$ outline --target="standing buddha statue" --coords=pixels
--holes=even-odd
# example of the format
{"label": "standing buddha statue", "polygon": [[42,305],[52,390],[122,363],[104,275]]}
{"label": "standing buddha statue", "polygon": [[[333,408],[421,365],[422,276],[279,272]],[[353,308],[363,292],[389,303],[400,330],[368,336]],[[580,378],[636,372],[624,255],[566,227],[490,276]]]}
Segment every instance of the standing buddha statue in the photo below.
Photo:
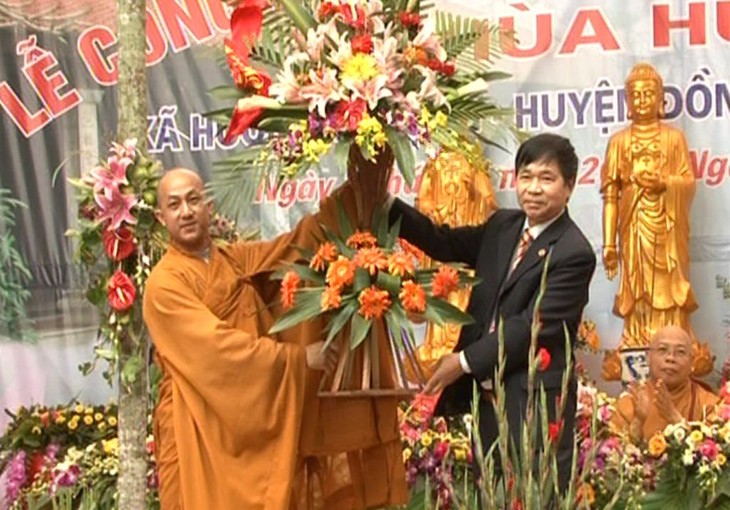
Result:
{"label": "standing buddha statue", "polygon": [[689,215],[695,188],[695,178],[690,166],[687,142],[682,132],[664,123],[663,79],[650,64],[640,63],[633,67],[625,83],[630,125],[612,136],[608,145],[601,177],[601,192],[603,199],[603,262],[607,277],[612,280],[620,270],[619,290],[614,303],[614,313],[625,320],[619,349],[645,348],[656,331],[666,325],[679,325],[692,336],[696,351],[695,374],[702,375],[712,369],[712,360],[706,345],[698,346],[688,317],[698,307],[689,279]]}

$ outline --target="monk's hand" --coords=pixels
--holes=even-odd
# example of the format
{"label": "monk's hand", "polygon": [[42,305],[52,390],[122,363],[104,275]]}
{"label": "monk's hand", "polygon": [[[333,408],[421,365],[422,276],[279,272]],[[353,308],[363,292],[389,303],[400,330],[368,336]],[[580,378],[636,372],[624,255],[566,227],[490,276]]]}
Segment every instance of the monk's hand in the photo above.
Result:
{"label": "monk's hand", "polygon": [[633,383],[629,386],[629,390],[634,406],[634,420],[638,422],[642,427],[647,417],[647,412],[652,401],[650,390],[646,384],[642,383]]}
{"label": "monk's hand", "polygon": [[605,273],[608,279],[611,280],[615,277],[618,271],[618,266],[619,262],[617,249],[616,246],[612,246],[606,245],[603,249],[603,261]]}
{"label": "monk's hand", "polygon": [[683,417],[675,407],[668,390],[661,379],[655,383],[655,403],[660,414],[668,423],[677,423],[682,421]]}
{"label": "monk's hand", "polygon": [[427,383],[424,389],[425,394],[430,395],[440,393],[447,386],[451,384],[459,378],[464,373],[460,362],[458,353],[452,353],[441,357],[434,373]]}
{"label": "monk's hand", "polygon": [[307,367],[314,370],[324,371],[327,365],[327,351],[330,349],[324,350],[324,341],[319,341],[307,346],[305,353]]}

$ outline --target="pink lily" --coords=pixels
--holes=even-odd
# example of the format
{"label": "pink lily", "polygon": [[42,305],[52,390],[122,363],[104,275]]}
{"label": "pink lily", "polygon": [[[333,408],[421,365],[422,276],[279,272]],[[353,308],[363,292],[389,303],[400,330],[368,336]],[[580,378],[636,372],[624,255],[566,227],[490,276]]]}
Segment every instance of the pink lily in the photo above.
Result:
{"label": "pink lily", "polygon": [[136,224],[137,220],[132,214],[131,210],[138,202],[137,198],[133,195],[120,193],[118,189],[112,189],[110,195],[102,194],[98,194],[94,197],[101,211],[97,221],[102,222],[109,220],[110,223],[108,228],[112,230],[116,230],[125,222],[129,224]]}
{"label": "pink lily", "polygon": [[107,166],[103,166],[97,167],[91,170],[90,174],[94,181],[93,189],[96,194],[102,193],[109,199],[114,190],[119,190],[119,186],[128,183],[126,173],[127,169],[132,162],[130,158],[125,157],[119,158],[115,155],[108,158]]}

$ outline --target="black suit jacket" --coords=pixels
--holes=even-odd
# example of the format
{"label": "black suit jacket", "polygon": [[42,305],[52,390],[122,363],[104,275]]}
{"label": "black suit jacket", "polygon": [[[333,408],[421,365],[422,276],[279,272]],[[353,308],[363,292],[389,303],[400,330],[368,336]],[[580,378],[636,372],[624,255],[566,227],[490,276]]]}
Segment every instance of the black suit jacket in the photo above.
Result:
{"label": "black suit jacket", "polygon": [[[498,332],[500,323],[504,330],[506,366],[504,379],[510,430],[519,429],[526,404],[528,360],[533,312],[540,289],[541,278],[548,253],[547,286],[538,311],[542,325],[538,338],[538,348],[545,347],[553,359],[548,370],[537,374],[538,383],[545,387],[549,398],[558,395],[566,361],[564,324],[570,336],[572,347],[589,294],[589,284],[595,268],[596,257],[590,244],[566,211],[532,242],[519,265],[508,277],[508,270],[524,227],[525,215],[521,210],[499,209],[484,223],[478,226],[452,228],[447,225],[434,225],[431,220],[400,200],[395,200],[390,211],[391,222],[401,217],[401,236],[421,249],[432,258],[444,262],[462,262],[472,267],[483,282],[473,288],[467,311],[474,317],[476,323],[463,327],[455,351],[463,351],[472,371],[444,390],[437,407],[439,414],[451,414],[470,411],[473,381],[481,382],[494,377],[498,359]],[[570,390],[565,417],[566,429],[572,432],[572,416],[575,406],[575,393]],[[498,321],[495,332],[488,332],[493,317]],[[484,444],[490,444],[489,438],[482,436]],[[494,412],[489,405],[485,412]]]}

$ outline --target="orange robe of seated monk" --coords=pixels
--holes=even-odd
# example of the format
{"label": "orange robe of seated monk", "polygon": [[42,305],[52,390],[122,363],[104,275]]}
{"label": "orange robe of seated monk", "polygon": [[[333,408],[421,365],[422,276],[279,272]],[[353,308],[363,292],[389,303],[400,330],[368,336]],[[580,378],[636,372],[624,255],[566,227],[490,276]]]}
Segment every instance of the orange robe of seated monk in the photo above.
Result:
{"label": "orange robe of seated monk", "polygon": [[[323,239],[319,221],[336,232],[336,202],[328,197],[317,215],[305,217],[293,231],[268,242],[247,242],[211,248],[209,262],[171,247],[149,276],[144,297],[144,316],[156,349],[156,359],[161,368],[160,399],[153,416],[162,510],[280,510],[310,508],[350,509],[405,503],[407,495],[394,399],[318,399],[316,391],[321,373],[306,369],[304,346],[321,339],[324,321],[316,319],[271,337],[266,333],[280,311],[277,298],[278,282],[270,281],[271,271],[299,258],[298,246],[313,249]],[[344,204],[355,204],[348,184],[337,192]]]}
{"label": "orange robe of seated monk", "polygon": [[[719,400],[717,395],[696,381],[690,379],[690,383],[671,395],[674,406],[686,421],[701,421],[706,417],[714,413],[714,409]],[[628,434],[630,425],[634,418],[634,403],[631,395],[624,395],[616,401],[615,408],[611,421],[611,426],[616,432]],[[649,440],[655,433],[663,431],[670,422],[662,417],[652,398],[642,430],[642,440]]]}

